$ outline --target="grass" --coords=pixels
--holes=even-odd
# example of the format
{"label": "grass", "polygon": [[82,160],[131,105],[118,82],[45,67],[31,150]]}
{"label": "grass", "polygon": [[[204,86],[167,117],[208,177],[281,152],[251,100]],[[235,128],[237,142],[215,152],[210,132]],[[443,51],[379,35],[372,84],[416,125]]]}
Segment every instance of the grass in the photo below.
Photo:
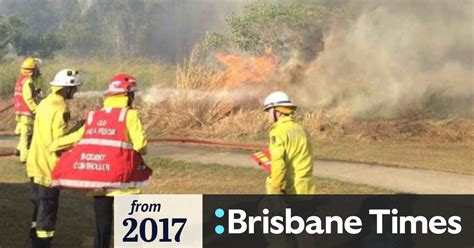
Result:
{"label": "grass", "polygon": [[[264,192],[264,185],[265,173],[259,169],[239,168],[214,164],[206,165],[191,163],[176,162],[168,159],[152,158],[148,161],[154,170],[153,180],[150,185],[145,189],[143,193],[164,194],[179,194],[190,193],[199,194],[203,193],[210,194],[259,194]],[[29,184],[24,174],[24,166],[19,163],[15,157],[0,158],[0,194],[4,197],[0,198],[0,247],[4,248],[15,247],[28,247],[28,234],[32,206],[29,200]],[[94,235],[94,222],[91,198],[80,191],[62,190],[60,197],[60,208],[58,213],[57,230],[55,239],[52,244],[56,247],[91,247]],[[318,194],[369,194],[390,193],[394,192],[374,187],[347,183],[321,178],[316,178]]]}
{"label": "grass", "polygon": [[[81,70],[81,77],[83,81],[83,85],[79,89],[80,92],[95,91],[103,92],[107,89],[108,83],[112,76],[118,73],[128,73],[134,75],[137,79],[141,93],[146,94],[148,89],[152,86],[159,85],[164,87],[175,85],[175,68],[155,60],[145,59],[133,59],[121,60],[115,59],[107,61],[92,58],[86,59],[70,59],[62,57],[58,57],[50,60],[44,60],[41,67],[42,75],[39,80],[38,84],[46,95],[49,89],[48,84],[59,70],[66,68],[77,69]],[[11,98],[13,94],[14,85],[19,75],[19,66],[23,60],[19,59],[0,64],[0,96],[3,100],[0,103],[0,110],[11,104]],[[0,114],[2,121],[0,124],[0,130],[13,130],[15,123],[15,119],[12,108],[6,112]],[[81,108],[92,104],[96,102],[101,102],[101,99],[96,98],[92,99],[88,98],[81,102],[75,100],[77,103],[72,107],[77,107]],[[81,113],[74,112],[71,114],[82,117]],[[100,106],[102,104],[95,104]]]}
{"label": "grass", "polygon": [[[154,177],[157,179],[153,181],[151,186],[145,190],[145,193],[173,193],[184,194],[188,193],[209,194],[265,194],[264,182],[267,175],[263,170],[250,168],[233,167],[216,164],[202,164],[179,162],[167,159],[155,158],[151,160],[154,170]],[[390,193],[390,191],[370,186],[340,182],[341,181],[316,177],[317,194],[369,194]]]}
{"label": "grass", "polygon": [[[0,158],[0,193],[3,197],[0,200],[0,247],[4,248],[23,247],[29,247],[28,241],[29,229],[31,222],[32,205],[29,199],[30,185],[25,175],[25,167],[18,162],[16,157]],[[58,212],[57,231],[57,235],[53,245],[56,247],[91,247],[94,235],[94,221],[92,209],[92,202],[90,198],[85,196],[84,192],[64,190],[60,196],[60,207]]]}
{"label": "grass", "polygon": [[[452,118],[445,120],[424,119],[420,120],[400,119],[390,120],[354,121],[349,111],[344,110],[338,111],[307,110],[299,112],[298,121],[308,130],[315,140],[315,153],[318,158],[335,159],[383,164],[391,166],[426,169],[468,174],[474,174],[472,159],[474,139],[474,119]],[[264,123],[265,119],[256,102],[243,106],[225,101],[208,99],[207,95],[197,97],[191,96],[168,98],[156,105],[138,101],[137,105],[145,128],[150,135],[206,138],[245,143],[257,140],[266,142],[268,126]],[[153,60],[137,59],[103,61],[92,58],[85,60],[59,58],[43,61],[43,85],[51,79],[57,71],[64,67],[80,68],[84,73],[84,84],[80,90],[85,91],[95,90],[104,91],[109,78],[116,73],[125,71],[137,76],[144,94],[151,92],[146,89],[150,86],[159,84],[173,89],[192,90],[197,89],[210,92],[218,87],[221,82],[215,78],[211,69],[201,65],[194,52],[187,63],[180,67],[173,67]],[[9,105],[14,81],[18,75],[18,66],[21,60],[4,63],[0,66],[0,94],[6,100],[0,101],[0,109]],[[101,98],[80,98],[70,102],[73,119],[82,118],[85,111],[101,106]],[[13,130],[15,125],[13,109],[1,114],[0,130]],[[158,90],[157,95],[163,93]]]}
{"label": "grass", "polygon": [[474,175],[473,156],[474,144],[466,142],[460,143],[444,143],[430,144],[418,142],[394,143],[360,142],[347,140],[345,141],[337,141],[333,142],[325,141],[315,143],[315,153],[318,158],[335,159],[360,162],[376,163],[389,166],[409,168],[414,168],[434,170]]}
{"label": "grass", "polygon": [[[61,57],[50,60],[45,60],[41,66],[42,72],[40,83],[43,90],[47,90],[49,82],[53,79],[55,74],[60,70],[66,68],[75,69],[79,69],[83,80],[83,84],[80,89],[82,91],[104,91],[107,87],[107,85],[112,76],[118,73],[128,73],[134,75],[143,89],[155,84],[164,85],[174,85],[175,77],[175,68],[155,60],[143,59],[133,59],[123,60],[115,59],[108,61],[90,58],[88,59],[70,59]],[[9,97],[12,95],[14,84],[19,74],[19,66],[23,60],[19,59],[6,63],[2,63],[0,67],[0,95],[4,97]]]}

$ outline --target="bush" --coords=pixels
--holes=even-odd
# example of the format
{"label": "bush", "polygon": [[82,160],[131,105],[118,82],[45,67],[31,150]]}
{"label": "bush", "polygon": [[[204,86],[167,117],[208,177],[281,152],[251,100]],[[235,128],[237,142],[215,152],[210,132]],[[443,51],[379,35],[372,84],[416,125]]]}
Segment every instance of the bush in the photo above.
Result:
{"label": "bush", "polygon": [[259,55],[269,48],[285,60],[289,58],[295,50],[305,49],[314,53],[313,57],[318,54],[313,47],[322,41],[324,30],[330,25],[332,18],[340,16],[340,12],[337,9],[329,8],[319,4],[296,4],[292,5],[274,4],[262,3],[264,4],[254,4],[247,7],[243,15],[239,16],[235,14],[228,16],[226,20],[231,30],[230,39],[238,49],[252,54]]}

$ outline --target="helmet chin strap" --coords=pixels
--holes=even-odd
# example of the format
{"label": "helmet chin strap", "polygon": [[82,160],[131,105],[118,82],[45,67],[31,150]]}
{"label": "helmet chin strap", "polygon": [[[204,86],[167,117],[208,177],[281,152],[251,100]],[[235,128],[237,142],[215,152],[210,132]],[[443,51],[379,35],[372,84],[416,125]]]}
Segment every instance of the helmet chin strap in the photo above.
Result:
{"label": "helmet chin strap", "polygon": [[41,76],[41,71],[37,68],[36,68],[32,70],[32,77],[36,79],[37,78]]}
{"label": "helmet chin strap", "polygon": [[74,87],[68,87],[66,88],[67,92],[66,95],[66,99],[70,100],[73,99],[74,93],[76,92],[76,88]]}
{"label": "helmet chin strap", "polygon": [[277,112],[274,108],[272,109],[273,117],[274,122],[277,122],[278,121],[278,117],[276,112]]}
{"label": "helmet chin strap", "polygon": [[131,108],[133,107],[133,103],[135,98],[135,96],[134,92],[128,92],[127,95],[128,99],[127,104],[127,106]]}

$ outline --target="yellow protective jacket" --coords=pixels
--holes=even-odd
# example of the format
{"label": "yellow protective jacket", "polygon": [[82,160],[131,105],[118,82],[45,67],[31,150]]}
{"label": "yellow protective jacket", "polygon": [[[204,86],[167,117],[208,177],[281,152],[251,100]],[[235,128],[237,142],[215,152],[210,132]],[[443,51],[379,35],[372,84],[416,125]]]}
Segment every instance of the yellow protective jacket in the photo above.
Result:
{"label": "yellow protective jacket", "polygon": [[32,180],[36,183],[45,186],[50,186],[51,182],[51,172],[55,165],[58,159],[56,154],[48,149],[51,143],[64,135],[67,128],[67,123],[69,120],[69,111],[64,98],[56,93],[51,93],[37,106],[34,124],[35,131],[33,135],[27,159],[27,176],[34,179]]}
{"label": "yellow protective jacket", "polygon": [[270,140],[269,151],[271,155],[271,176],[267,178],[267,183],[266,188],[267,194],[316,194],[316,189],[312,173],[313,171],[313,158],[312,149],[309,138],[302,126],[295,122],[291,116],[284,116],[272,125],[270,132]]}
{"label": "yellow protective jacket", "polygon": [[[129,142],[133,144],[133,149],[137,151],[143,155],[146,154],[147,142],[146,133],[140,120],[136,109],[131,109],[127,111],[126,121],[127,135]],[[79,142],[83,135],[85,130],[85,126],[83,126],[78,130],[56,141],[49,147],[50,151],[54,152],[66,149],[72,147],[78,142]],[[110,96],[105,99],[103,106],[105,108],[122,108],[127,107],[128,97],[124,95],[116,95],[114,96]],[[122,189],[118,190],[95,191],[91,193],[94,195],[105,195],[109,196],[121,194],[136,194],[142,191],[139,189]]]}
{"label": "yellow protective jacket", "polygon": [[34,99],[35,92],[37,88],[35,82],[30,78],[25,79],[25,81],[22,87],[22,96],[26,104],[31,111],[31,112],[35,113],[37,108],[37,105]]}

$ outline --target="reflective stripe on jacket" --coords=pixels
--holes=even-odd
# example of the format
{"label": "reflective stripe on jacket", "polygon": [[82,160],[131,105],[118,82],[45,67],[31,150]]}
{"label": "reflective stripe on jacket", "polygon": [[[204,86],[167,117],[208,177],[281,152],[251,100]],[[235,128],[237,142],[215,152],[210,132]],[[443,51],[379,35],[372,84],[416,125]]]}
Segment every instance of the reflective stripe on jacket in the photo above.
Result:
{"label": "reflective stripe on jacket", "polygon": [[88,113],[83,136],[76,146],[69,151],[64,153],[53,172],[53,186],[57,186],[88,189],[119,188],[127,188],[142,187],[147,184],[152,171],[145,164],[140,154],[133,149],[133,145],[127,139],[126,116],[129,108],[105,108],[99,111],[92,111]]}

